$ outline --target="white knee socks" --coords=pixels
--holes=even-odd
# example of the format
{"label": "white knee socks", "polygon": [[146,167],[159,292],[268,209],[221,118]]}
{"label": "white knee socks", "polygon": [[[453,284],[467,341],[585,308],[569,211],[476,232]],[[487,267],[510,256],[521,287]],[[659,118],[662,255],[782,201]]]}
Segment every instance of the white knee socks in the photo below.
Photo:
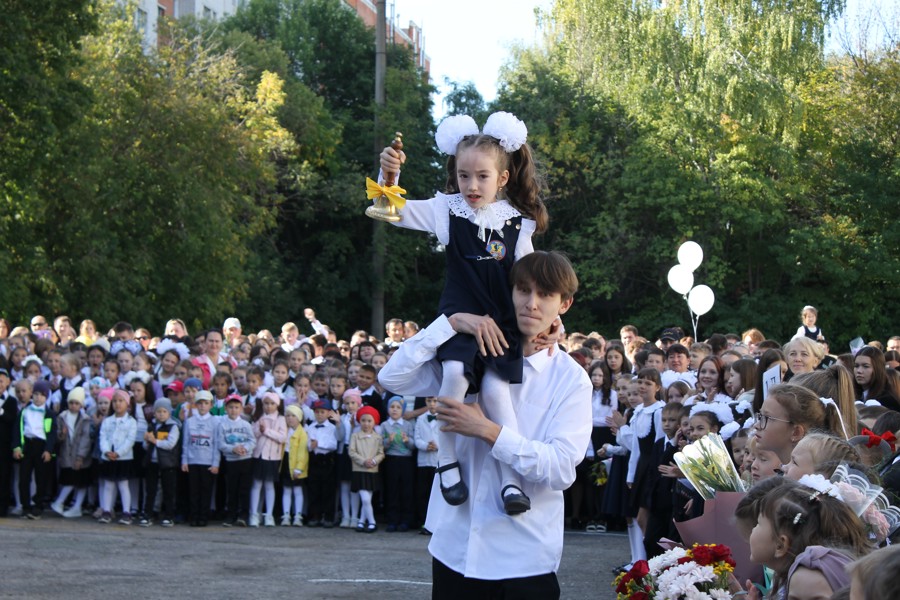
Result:
{"label": "white knee socks", "polygon": [[[509,383],[505,381],[492,369],[488,369],[483,377],[481,385],[481,398],[488,417],[502,427],[517,432],[517,421],[510,394]],[[520,476],[512,467],[505,463],[500,463],[501,479],[501,490],[512,484],[520,489],[509,488],[505,494],[519,494],[522,485]]]}
{"label": "white knee socks", "polygon": [[627,530],[632,560],[633,563],[639,560],[646,560],[646,553],[643,542],[643,533],[636,520],[633,520],[627,524]]}
{"label": "white knee socks", "polygon": [[[464,374],[464,364],[458,361],[443,361],[443,374],[439,396],[452,398],[461,402],[465,397],[468,386],[468,382]],[[436,432],[436,442],[438,446],[438,465],[443,466],[457,461],[455,442],[456,438],[455,434],[441,431],[439,427]],[[445,488],[454,485],[460,481],[460,473],[457,468],[440,473],[441,481]]]}

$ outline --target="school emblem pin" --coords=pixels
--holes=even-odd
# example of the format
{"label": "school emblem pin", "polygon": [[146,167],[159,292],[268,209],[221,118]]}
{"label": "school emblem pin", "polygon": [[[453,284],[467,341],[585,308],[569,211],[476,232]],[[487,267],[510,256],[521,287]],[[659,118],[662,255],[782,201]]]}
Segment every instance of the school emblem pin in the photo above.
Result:
{"label": "school emblem pin", "polygon": [[502,260],[505,258],[507,251],[506,245],[501,241],[496,240],[488,242],[486,249],[493,258],[497,260]]}

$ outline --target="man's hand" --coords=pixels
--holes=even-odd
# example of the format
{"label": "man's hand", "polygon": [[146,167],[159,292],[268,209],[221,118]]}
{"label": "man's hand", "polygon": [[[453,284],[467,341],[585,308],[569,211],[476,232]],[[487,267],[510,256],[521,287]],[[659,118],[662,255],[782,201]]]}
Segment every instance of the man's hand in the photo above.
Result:
{"label": "man's hand", "polygon": [[315,320],[315,311],[311,308],[305,308],[304,311],[304,315],[307,320],[311,321]]}
{"label": "man's hand", "polygon": [[480,316],[468,313],[456,313],[447,318],[450,324],[456,332],[471,335],[475,337],[480,352],[486,357],[489,352],[493,357],[501,356],[504,352],[504,348],[510,347],[496,322],[490,316]]}
{"label": "man's hand", "polygon": [[440,397],[437,411],[439,420],[444,423],[440,430],[482,439],[492,446],[501,432],[501,427],[487,418],[478,403],[468,404],[446,397]]}
{"label": "man's hand", "polygon": [[558,344],[561,337],[562,324],[561,320],[558,316],[553,322],[548,332],[540,334],[530,340],[536,351],[540,351],[549,347],[549,354],[551,357],[558,347]]}

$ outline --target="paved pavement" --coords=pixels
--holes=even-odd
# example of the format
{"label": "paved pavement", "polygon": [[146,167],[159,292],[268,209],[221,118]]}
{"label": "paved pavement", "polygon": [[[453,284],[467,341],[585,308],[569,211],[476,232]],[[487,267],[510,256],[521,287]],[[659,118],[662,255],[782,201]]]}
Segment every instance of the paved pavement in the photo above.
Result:
{"label": "paved pavement", "polygon": [[[350,530],[297,528],[226,529],[215,523],[204,529],[99,525],[89,518],[66,520],[45,513],[44,519],[34,522],[12,517],[0,521],[0,598],[161,598],[177,594],[192,598],[270,598],[315,599],[398,598],[413,600],[429,598],[431,592],[428,538],[412,533],[389,533],[361,534]],[[610,569],[628,559],[627,537],[620,534],[588,534],[568,532],[559,576],[564,599],[613,600]]]}

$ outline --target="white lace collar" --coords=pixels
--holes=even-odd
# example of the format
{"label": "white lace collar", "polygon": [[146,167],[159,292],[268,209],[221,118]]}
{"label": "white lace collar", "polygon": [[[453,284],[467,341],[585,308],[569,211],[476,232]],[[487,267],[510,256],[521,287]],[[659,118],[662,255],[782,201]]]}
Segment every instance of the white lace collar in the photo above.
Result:
{"label": "white lace collar", "polygon": [[486,241],[486,230],[491,230],[503,238],[503,228],[507,220],[521,216],[521,213],[517,210],[505,199],[494,202],[476,210],[472,209],[460,193],[447,197],[448,206],[451,214],[468,220],[479,227],[478,236],[482,241]]}
{"label": "white lace collar", "polygon": [[[474,222],[476,211],[472,210],[461,194],[447,195],[448,206],[452,214],[459,217],[466,218]],[[483,207],[486,209],[490,209],[493,214],[502,219],[509,219],[521,216],[521,213],[516,209],[506,199],[502,199]]]}

